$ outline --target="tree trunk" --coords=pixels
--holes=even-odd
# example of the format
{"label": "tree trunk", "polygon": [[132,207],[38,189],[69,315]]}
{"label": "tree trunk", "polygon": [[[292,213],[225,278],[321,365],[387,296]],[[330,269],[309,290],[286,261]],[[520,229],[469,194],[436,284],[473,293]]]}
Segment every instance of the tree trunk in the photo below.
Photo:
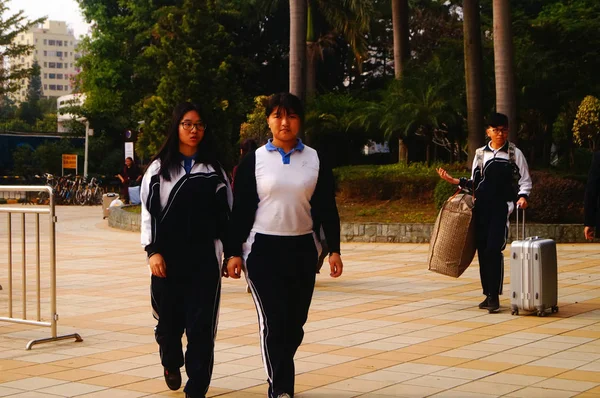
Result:
{"label": "tree trunk", "polygon": [[306,97],[310,98],[316,95],[317,88],[316,77],[316,71],[317,63],[319,55],[319,51],[318,44],[314,42],[306,42],[306,56],[307,60],[306,77]]}
{"label": "tree trunk", "polygon": [[408,4],[408,0],[392,0],[392,15],[393,31],[394,53],[394,60],[395,78],[400,79],[404,70],[405,62],[410,58],[409,41],[409,36],[408,15],[409,9]]}
{"label": "tree trunk", "polygon": [[289,75],[289,92],[297,96],[303,101],[305,100],[305,89],[306,45],[307,15],[306,0],[290,0],[290,32]]}
{"label": "tree trunk", "polygon": [[464,48],[465,76],[467,99],[468,139],[468,157],[467,164],[471,165],[477,148],[483,146],[484,142],[483,108],[482,101],[482,71],[483,67],[482,54],[482,44],[480,22],[479,0],[463,0],[463,14]]}
{"label": "tree trunk", "polygon": [[314,17],[314,10],[312,0],[307,0],[307,21],[306,44],[306,56],[307,60],[306,75],[306,97],[308,98],[313,97],[316,93],[316,74],[317,60],[319,56],[319,50],[317,42],[317,35]]}
{"label": "tree trunk", "polygon": [[497,112],[507,115],[509,122],[509,140],[516,143],[518,128],[516,121],[516,99],[514,83],[514,63],[510,5],[509,0],[493,0],[493,36],[496,91],[496,106]]}
{"label": "tree trunk", "polygon": [[398,141],[399,147],[399,158],[398,163],[403,164],[408,164],[408,148],[403,139],[401,137]]}

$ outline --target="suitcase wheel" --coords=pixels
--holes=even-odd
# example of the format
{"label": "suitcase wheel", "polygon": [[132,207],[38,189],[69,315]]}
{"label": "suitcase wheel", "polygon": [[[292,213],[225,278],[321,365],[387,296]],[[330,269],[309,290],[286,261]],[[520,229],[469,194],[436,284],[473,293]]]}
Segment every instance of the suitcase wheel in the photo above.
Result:
{"label": "suitcase wheel", "polygon": [[519,313],[518,307],[514,306],[512,308],[511,315],[518,315]]}
{"label": "suitcase wheel", "polygon": [[553,306],[552,309],[552,313],[557,313],[559,308],[557,307],[559,306]]}
{"label": "suitcase wheel", "polygon": [[537,314],[538,317],[544,317],[546,316],[546,312],[544,311],[538,311]]}

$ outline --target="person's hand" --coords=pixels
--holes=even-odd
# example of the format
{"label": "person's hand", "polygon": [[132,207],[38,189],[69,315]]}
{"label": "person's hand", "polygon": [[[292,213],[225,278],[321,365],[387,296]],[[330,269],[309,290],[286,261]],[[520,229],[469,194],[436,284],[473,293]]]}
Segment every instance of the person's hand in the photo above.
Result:
{"label": "person's hand", "polygon": [[234,279],[238,279],[241,277],[242,267],[242,258],[238,256],[234,256],[229,259],[226,266],[223,270],[223,276],[230,277]]}
{"label": "person's hand", "polygon": [[331,277],[336,278],[342,275],[343,269],[343,262],[342,262],[340,254],[336,253],[331,253],[329,256],[329,261],[331,273],[330,274]]}
{"label": "person's hand", "polygon": [[592,240],[594,239],[595,235],[594,227],[586,226],[584,228],[584,235],[586,240]]}
{"label": "person's hand", "polygon": [[164,278],[166,277],[166,265],[163,257],[160,253],[155,253],[148,259],[148,263],[152,274],[157,277]]}
{"label": "person's hand", "polygon": [[521,197],[517,202],[517,207],[519,207],[523,209],[526,209],[528,207],[528,203],[525,197]]}
{"label": "person's hand", "polygon": [[460,180],[451,176],[442,168],[437,168],[436,171],[441,178],[448,182],[452,184],[457,185],[459,184]]}

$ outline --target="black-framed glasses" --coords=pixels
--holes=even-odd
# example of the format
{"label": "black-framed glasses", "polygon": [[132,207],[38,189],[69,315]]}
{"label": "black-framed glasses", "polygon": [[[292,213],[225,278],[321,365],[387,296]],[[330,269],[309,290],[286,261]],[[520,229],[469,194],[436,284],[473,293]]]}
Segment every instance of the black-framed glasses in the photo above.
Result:
{"label": "black-framed glasses", "polygon": [[504,128],[491,128],[491,131],[496,134],[504,134],[508,133],[508,129]]}
{"label": "black-framed glasses", "polygon": [[203,130],[207,127],[206,126],[204,122],[193,123],[189,122],[183,122],[179,124],[183,127],[183,129],[187,131],[191,131],[195,126],[196,130]]}

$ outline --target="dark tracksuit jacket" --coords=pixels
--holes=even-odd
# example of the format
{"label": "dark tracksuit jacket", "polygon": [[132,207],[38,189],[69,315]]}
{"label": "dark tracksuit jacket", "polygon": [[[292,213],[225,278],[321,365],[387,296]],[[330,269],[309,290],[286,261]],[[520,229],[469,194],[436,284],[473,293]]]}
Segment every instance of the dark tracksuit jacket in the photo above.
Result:
{"label": "dark tracksuit jacket", "polygon": [[306,322],[314,288],[316,268],[320,246],[317,233],[322,225],[330,252],[340,253],[340,222],[335,200],[333,173],[323,163],[316,151],[299,141],[296,147],[288,154],[268,143],[244,158],[237,170],[235,186],[235,197],[230,226],[231,244],[226,251],[227,256],[241,256],[245,259],[246,275],[258,313],[262,356],[269,383],[269,398],[288,392],[293,397],[295,371],[293,357],[303,338],[303,326]]}
{"label": "dark tracksuit jacket", "polygon": [[[221,284],[221,260],[223,253],[223,244],[226,240],[232,195],[227,178],[220,172],[216,172],[211,166],[191,161],[191,170],[186,173],[183,160],[179,171],[171,173],[171,181],[164,180],[159,174],[160,162],[155,160],[148,168],[143,178],[141,188],[142,215],[141,242],[148,254],[159,253],[163,256],[166,264],[166,278],[151,276],[151,297],[153,314],[158,321],[155,334],[160,350],[162,365],[168,369],[178,369],[185,363],[188,380],[184,390],[193,397],[203,397],[208,389],[212,373]],[[181,339],[185,329],[188,343],[184,361]]]}
{"label": "dark tracksuit jacket", "polygon": [[502,294],[504,271],[504,261],[502,253],[506,245],[509,225],[509,217],[514,209],[514,202],[521,197],[528,198],[532,185],[527,162],[523,154],[518,148],[514,147],[514,161],[510,161],[509,150],[509,141],[503,147],[497,150],[492,149],[489,144],[477,150],[483,152],[482,170],[476,155],[473,162],[472,179],[461,178],[459,186],[474,191],[475,202],[474,211],[476,226],[476,240],[478,256],[480,267],[480,277],[484,296],[492,296]]}

